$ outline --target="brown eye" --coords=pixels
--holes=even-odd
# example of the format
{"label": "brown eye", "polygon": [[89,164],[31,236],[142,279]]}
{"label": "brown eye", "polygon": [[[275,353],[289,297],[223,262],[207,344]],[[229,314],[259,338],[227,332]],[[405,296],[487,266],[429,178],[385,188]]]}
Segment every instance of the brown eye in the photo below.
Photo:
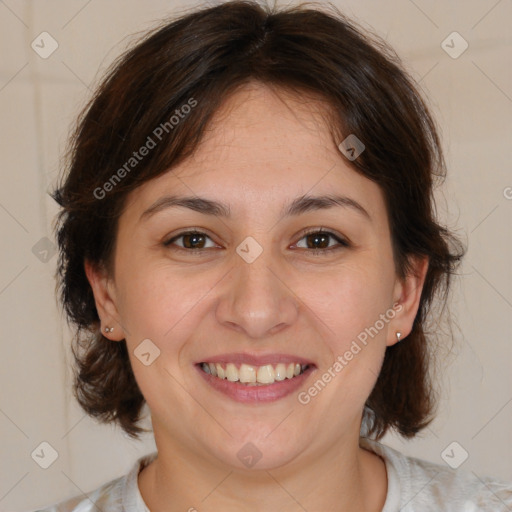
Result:
{"label": "brown eye", "polygon": [[[204,233],[195,231],[189,231],[180,234],[172,238],[164,243],[165,246],[177,245],[178,249],[189,250],[199,250],[206,249],[205,245],[207,239],[210,239],[210,237]],[[182,239],[182,245],[175,243],[176,241]]]}
{"label": "brown eye", "polygon": [[[310,252],[314,254],[318,253],[322,253],[339,249],[343,247],[348,247],[349,243],[343,239],[331,232],[326,231],[316,230],[305,234],[301,240],[306,240],[306,247],[302,247],[298,246],[299,248],[312,249]],[[338,244],[331,244],[333,240]]]}
{"label": "brown eye", "polygon": [[313,234],[310,234],[305,237],[308,241],[307,247],[315,249],[317,248],[321,249],[325,249],[329,247],[329,240],[331,237],[330,235],[323,233],[317,233]]}

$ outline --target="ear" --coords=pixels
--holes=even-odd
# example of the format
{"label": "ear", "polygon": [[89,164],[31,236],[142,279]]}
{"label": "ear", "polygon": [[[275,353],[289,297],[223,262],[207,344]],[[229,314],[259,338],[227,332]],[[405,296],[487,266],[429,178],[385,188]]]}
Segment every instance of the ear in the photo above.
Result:
{"label": "ear", "polygon": [[428,257],[412,257],[410,260],[411,268],[408,275],[403,279],[397,279],[394,291],[394,304],[393,308],[397,313],[391,322],[389,327],[387,345],[391,346],[398,342],[396,335],[397,331],[401,333],[400,341],[410,334],[418,310],[429,263]]}
{"label": "ear", "polygon": [[[96,307],[100,318],[100,326],[103,336],[115,341],[122,341],[125,337],[125,333],[120,321],[120,316],[118,310],[114,284],[105,269],[86,260],[84,264],[85,273],[92,289],[94,295]],[[108,333],[104,331],[107,326],[111,328],[114,327],[113,331]]]}

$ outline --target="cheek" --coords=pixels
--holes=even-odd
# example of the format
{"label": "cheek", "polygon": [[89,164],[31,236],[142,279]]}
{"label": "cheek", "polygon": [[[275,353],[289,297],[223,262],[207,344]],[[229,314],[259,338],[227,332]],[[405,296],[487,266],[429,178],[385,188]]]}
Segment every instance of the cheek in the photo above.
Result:
{"label": "cheek", "polygon": [[[307,305],[315,314],[322,338],[318,351],[321,356],[321,367],[312,388],[306,391],[305,400],[321,395],[317,405],[329,403],[329,411],[349,410],[356,409],[364,403],[371,391],[379,374],[386,348],[386,340],[389,322],[394,316],[392,297],[393,274],[390,265],[388,269],[377,261],[344,266],[327,278],[317,279],[315,289],[304,289],[302,293],[307,299]],[[339,419],[333,411],[332,421],[336,423]]]}
{"label": "cheek", "polygon": [[393,275],[391,270],[378,262],[360,262],[341,266],[328,275],[303,281],[306,285],[300,295],[308,306],[327,327],[326,336],[335,339],[341,348],[349,341],[357,336],[360,332],[374,324],[392,305]]}
{"label": "cheek", "polygon": [[376,383],[386,349],[386,337],[390,320],[395,316],[392,307],[393,272],[390,265],[386,266],[375,261],[371,265],[369,261],[366,265],[347,265],[332,276],[330,282],[321,282],[314,293],[310,292],[308,304],[321,320],[320,325],[329,326],[323,329],[323,342],[328,348],[329,356],[322,360],[323,365],[318,373],[317,380],[329,381],[326,385],[320,384],[310,391],[321,396],[319,403],[330,403],[331,419],[336,425],[337,417],[335,411],[353,409],[356,404],[362,406]]}
{"label": "cheek", "polygon": [[193,313],[194,308],[213,284],[209,286],[208,274],[204,273],[200,276],[186,271],[176,272],[163,265],[139,265],[125,265],[123,275],[119,272],[121,282],[119,299],[119,310],[131,337],[153,337],[162,341],[168,337],[172,331],[176,330],[186,316]]}

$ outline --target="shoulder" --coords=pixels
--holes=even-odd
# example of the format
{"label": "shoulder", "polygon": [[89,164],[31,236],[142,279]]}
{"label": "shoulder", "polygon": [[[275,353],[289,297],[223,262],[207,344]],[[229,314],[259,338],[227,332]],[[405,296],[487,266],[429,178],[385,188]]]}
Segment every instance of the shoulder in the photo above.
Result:
{"label": "shoulder", "polygon": [[85,495],[77,496],[47,507],[32,512],[97,512],[99,509],[102,512],[145,512],[146,508],[143,501],[138,488],[137,479],[138,473],[147,465],[156,458],[158,452],[153,452],[138,459],[127,474],[112,480]]}
{"label": "shoulder", "polygon": [[[512,482],[507,482],[487,476],[478,475],[473,472],[459,469],[455,470],[447,466],[404,455],[398,451],[370,439],[361,438],[361,446],[373,451],[382,457],[385,461],[388,474],[388,499],[385,504],[391,503],[399,505],[401,512],[426,512],[443,510],[443,512],[507,512],[512,510]],[[383,512],[388,512],[386,506]]]}
{"label": "shoulder", "polygon": [[104,512],[122,512],[122,490],[126,480],[126,475],[108,482],[99,487],[93,491],[81,496],[77,496],[39,510],[33,512],[96,512],[98,506]]}

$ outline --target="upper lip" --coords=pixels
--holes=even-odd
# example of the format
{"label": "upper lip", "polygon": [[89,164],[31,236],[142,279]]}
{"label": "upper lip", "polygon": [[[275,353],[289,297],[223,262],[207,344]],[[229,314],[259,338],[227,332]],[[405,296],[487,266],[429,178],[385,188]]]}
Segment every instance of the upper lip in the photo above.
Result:
{"label": "upper lip", "polygon": [[227,363],[240,364],[244,363],[253,366],[275,365],[281,363],[285,364],[294,363],[298,363],[302,365],[314,365],[314,363],[310,360],[294,355],[278,353],[257,355],[248,353],[226,353],[212,356],[208,356],[196,363],[196,364],[205,363]]}

